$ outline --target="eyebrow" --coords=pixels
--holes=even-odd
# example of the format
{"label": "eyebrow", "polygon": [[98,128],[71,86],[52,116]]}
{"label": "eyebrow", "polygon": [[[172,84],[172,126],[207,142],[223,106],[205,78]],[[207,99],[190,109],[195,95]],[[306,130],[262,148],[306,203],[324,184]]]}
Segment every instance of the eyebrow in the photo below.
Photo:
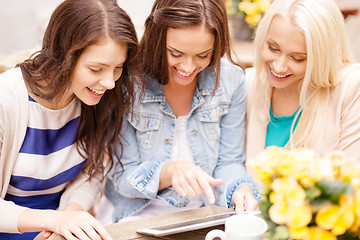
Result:
{"label": "eyebrow", "polygon": [[[111,66],[109,65],[101,62],[91,61],[90,61],[89,64],[101,65],[107,67]],[[117,65],[118,66],[119,66],[123,65],[126,61],[125,59],[123,62]]]}
{"label": "eyebrow", "polygon": [[[280,48],[280,47],[274,40],[270,39],[266,41],[268,45],[269,44],[273,44],[277,46],[276,47]],[[307,53],[305,52],[291,52],[291,54],[299,55],[303,55],[307,56]]]}
{"label": "eyebrow", "polygon": [[[209,49],[204,51],[200,53],[196,54],[197,55],[205,54],[213,50],[213,48],[211,48]],[[181,51],[177,50],[177,49],[170,46],[167,46],[168,49],[174,51],[176,51],[180,53],[184,53]]]}

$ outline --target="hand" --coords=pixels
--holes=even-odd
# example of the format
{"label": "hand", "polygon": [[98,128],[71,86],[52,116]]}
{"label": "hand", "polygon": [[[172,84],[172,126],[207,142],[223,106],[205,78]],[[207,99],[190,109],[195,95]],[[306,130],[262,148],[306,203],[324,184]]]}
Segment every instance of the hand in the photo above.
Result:
{"label": "hand", "polygon": [[48,231],[43,231],[39,233],[33,240],[51,240],[55,238],[57,235],[58,237],[58,234]]}
{"label": "hand", "polygon": [[58,234],[54,234],[56,233],[60,234],[68,240],[79,240],[77,239],[86,240],[99,240],[103,239],[108,240],[112,239],[101,223],[88,213],[84,211],[56,211],[56,217],[50,220],[50,228],[52,232],[46,231],[44,237],[49,240],[53,239]]}
{"label": "hand", "polygon": [[237,213],[242,213],[245,211],[254,211],[259,210],[258,202],[257,201],[253,195],[252,189],[250,185],[244,184],[239,187],[234,193],[232,199],[236,206],[236,209],[235,209]]}
{"label": "hand", "polygon": [[160,174],[160,185],[159,190],[172,186],[177,193],[183,197],[189,196],[192,197],[201,196],[204,192],[210,204],[215,203],[215,199],[213,191],[211,186],[217,186],[222,184],[222,179],[216,179],[207,174],[203,169],[195,165],[194,163],[186,161],[171,161],[164,164]]}
{"label": "hand", "polygon": [[45,232],[43,231],[39,233],[33,240],[44,240],[48,239],[48,235],[46,234],[49,232]]}

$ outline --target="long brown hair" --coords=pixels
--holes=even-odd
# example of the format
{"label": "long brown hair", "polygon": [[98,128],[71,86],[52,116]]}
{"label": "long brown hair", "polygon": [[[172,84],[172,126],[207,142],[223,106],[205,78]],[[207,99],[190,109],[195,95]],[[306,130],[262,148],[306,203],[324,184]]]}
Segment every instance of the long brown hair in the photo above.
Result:
{"label": "long brown hair", "polygon": [[231,61],[230,41],[226,8],[223,0],[155,0],[152,10],[145,22],[145,28],[143,36],[140,43],[140,54],[142,69],[145,75],[158,80],[160,84],[167,84],[169,75],[168,70],[168,63],[166,51],[167,28],[177,28],[198,26],[203,24],[215,35],[214,52],[209,67],[216,67],[216,82],[215,89],[218,84],[220,65],[220,58],[226,54]]}
{"label": "long brown hair", "polygon": [[120,158],[117,154],[116,147],[121,147],[120,132],[122,125],[123,115],[128,112],[134,97],[134,83],[137,66],[137,53],[138,43],[134,26],[126,12],[117,5],[115,1],[109,0],[66,0],[58,6],[52,15],[44,35],[42,49],[32,57],[19,65],[23,73],[24,78],[30,90],[36,95],[51,102],[60,100],[71,84],[70,77],[74,69],[75,64],[84,49],[102,38],[110,38],[115,41],[126,43],[128,48],[127,57],[121,77],[115,83],[115,87],[105,93],[97,105],[91,107],[81,102],[81,113],[76,135],[76,144],[78,151],[87,161],[83,170],[91,177],[95,174],[100,172],[105,173],[106,167],[104,163],[107,155],[110,168],[113,164],[113,157],[117,158],[120,164]]}

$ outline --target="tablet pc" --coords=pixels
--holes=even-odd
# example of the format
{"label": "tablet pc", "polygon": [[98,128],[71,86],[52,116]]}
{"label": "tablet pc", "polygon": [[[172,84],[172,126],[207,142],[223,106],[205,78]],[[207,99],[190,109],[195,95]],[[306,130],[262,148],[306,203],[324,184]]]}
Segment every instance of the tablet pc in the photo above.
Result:
{"label": "tablet pc", "polygon": [[195,230],[224,224],[226,219],[231,216],[237,214],[234,212],[229,212],[198,218],[177,222],[169,224],[162,225],[145,228],[138,229],[136,233],[139,233],[159,237],[183,232]]}

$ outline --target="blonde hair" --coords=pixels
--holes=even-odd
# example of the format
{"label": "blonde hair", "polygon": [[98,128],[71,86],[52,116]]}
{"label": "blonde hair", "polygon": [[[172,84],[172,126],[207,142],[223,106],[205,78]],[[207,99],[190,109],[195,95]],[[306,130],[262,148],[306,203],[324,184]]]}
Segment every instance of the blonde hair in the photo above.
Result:
{"label": "blonde hair", "polygon": [[[322,105],[327,101],[330,91],[341,82],[340,75],[343,67],[353,62],[353,58],[351,54],[343,17],[336,4],[333,0],[274,0],[267,12],[259,24],[257,28],[254,41],[255,51],[255,74],[253,88],[250,89],[256,112],[264,122],[264,124],[268,124],[270,117],[269,112],[269,108],[271,101],[272,88],[269,83],[267,73],[267,68],[261,58],[260,52],[263,45],[269,28],[274,16],[279,15],[290,20],[292,24],[304,34],[307,54],[307,59],[306,72],[303,80],[299,83],[300,103],[301,116],[295,130],[290,136],[290,140],[285,147],[312,147],[318,131],[321,126],[323,111]],[[299,114],[294,118],[292,129],[295,121]]]}

